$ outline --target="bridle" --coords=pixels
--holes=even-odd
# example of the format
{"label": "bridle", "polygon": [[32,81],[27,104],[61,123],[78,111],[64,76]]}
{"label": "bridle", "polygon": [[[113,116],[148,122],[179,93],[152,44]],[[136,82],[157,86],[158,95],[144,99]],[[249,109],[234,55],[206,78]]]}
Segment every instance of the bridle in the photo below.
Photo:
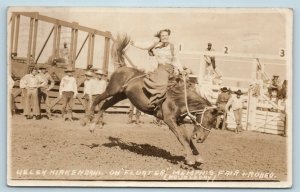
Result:
{"label": "bridle", "polygon": [[[215,106],[209,107],[208,106],[204,108],[205,109],[199,110],[189,111],[181,115],[182,117],[185,116],[189,116],[190,118],[196,126],[199,126],[206,131],[210,132],[212,130],[210,129],[209,129],[203,126],[203,121],[204,113],[208,110],[217,108]],[[195,115],[199,115],[197,114],[202,114],[200,121],[200,124],[197,120]]]}
{"label": "bridle", "polygon": [[[186,80],[186,76],[183,77],[184,82],[184,86],[185,100],[185,104],[187,112],[186,113],[181,115],[182,116],[186,116],[186,115],[190,117],[190,118],[196,126],[200,126],[203,130],[210,132],[211,130],[207,128],[202,125],[203,119],[204,114],[207,110],[216,108],[216,106],[209,107],[207,106],[202,110],[198,110],[192,111],[190,112],[188,107],[187,94]],[[202,114],[200,122],[200,124],[197,120],[195,115],[192,114]]]}

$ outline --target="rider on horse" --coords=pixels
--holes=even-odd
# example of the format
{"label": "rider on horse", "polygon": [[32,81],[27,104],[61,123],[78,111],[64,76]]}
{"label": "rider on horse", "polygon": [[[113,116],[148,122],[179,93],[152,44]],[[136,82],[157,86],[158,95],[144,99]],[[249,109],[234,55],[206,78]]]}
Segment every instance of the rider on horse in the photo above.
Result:
{"label": "rider on horse", "polygon": [[145,78],[144,82],[146,91],[151,94],[150,99],[149,107],[155,109],[163,99],[167,90],[169,79],[172,75],[178,71],[183,71],[183,68],[177,57],[177,54],[175,53],[175,49],[173,44],[169,42],[169,37],[172,32],[168,29],[162,29],[154,36],[160,39],[158,42],[154,42],[150,47],[144,48],[138,46],[131,42],[131,44],[135,47],[143,50],[147,50],[150,56],[155,56],[158,64],[157,68],[154,72],[149,74],[148,78]]}

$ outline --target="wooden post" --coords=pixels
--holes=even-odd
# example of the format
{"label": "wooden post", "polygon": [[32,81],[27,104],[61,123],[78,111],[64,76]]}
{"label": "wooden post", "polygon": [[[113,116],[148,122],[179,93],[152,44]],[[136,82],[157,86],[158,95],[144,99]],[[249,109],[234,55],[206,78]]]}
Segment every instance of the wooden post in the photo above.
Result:
{"label": "wooden post", "polygon": [[[256,121],[256,115],[257,101],[257,97],[255,96],[253,96],[253,90],[251,89],[249,89],[248,94],[248,98],[247,115],[247,130],[251,130],[255,129]],[[257,62],[256,58],[254,58],[252,64],[252,75],[251,77],[252,81],[256,80],[257,70]]]}
{"label": "wooden post", "polygon": [[74,70],[73,66],[72,57],[73,57],[72,54],[73,56],[74,42],[74,37],[75,29],[72,28],[71,32],[71,36],[70,51],[68,57],[69,63],[68,64],[70,68],[71,66]]}
{"label": "wooden post", "polygon": [[12,15],[11,29],[10,40],[10,55],[11,53],[10,57],[11,57],[13,52],[14,52],[13,46],[15,45],[13,44],[15,36],[14,37],[15,33],[15,28],[16,22],[15,24],[16,17],[14,13]]}
{"label": "wooden post", "polygon": [[58,27],[55,23],[54,28],[53,44],[52,53],[53,59],[56,59],[58,56],[58,51],[56,45],[57,47],[57,39]]}
{"label": "wooden post", "polygon": [[103,64],[103,68],[102,68],[104,71],[106,75],[108,72],[109,57],[110,43],[110,38],[107,38],[106,36],[105,40],[105,44],[104,55]]}
{"label": "wooden post", "polygon": [[59,25],[57,26],[57,30],[56,45],[56,56],[59,57],[60,57],[60,52],[59,54],[60,47],[61,33],[61,25]]}
{"label": "wooden post", "polygon": [[19,34],[20,20],[20,15],[17,15],[16,20],[15,36],[14,41],[14,48],[13,52],[15,56],[17,56],[18,46]]}
{"label": "wooden post", "polygon": [[76,60],[77,45],[78,37],[78,23],[74,22],[73,21],[74,36],[73,49],[72,47],[73,51],[71,53],[71,59],[72,67],[75,68]]}
{"label": "wooden post", "polygon": [[31,52],[32,48],[32,40],[33,36],[32,38],[33,32],[33,28],[34,18],[30,18],[30,22],[29,37],[28,43],[27,56],[27,61],[28,63],[26,64],[30,65],[31,58],[32,56]]}
{"label": "wooden post", "polygon": [[94,48],[95,36],[93,33],[91,37],[91,41],[90,56],[90,65],[93,65],[93,60],[94,52]]}
{"label": "wooden post", "polygon": [[36,50],[37,38],[38,23],[38,20],[36,19],[34,19],[34,30],[33,37],[33,41],[32,52],[31,50],[32,54],[33,61],[35,61]]}
{"label": "wooden post", "polygon": [[89,32],[88,45],[87,60],[87,66],[91,64],[90,61],[91,48],[92,38],[91,39],[92,36]]}

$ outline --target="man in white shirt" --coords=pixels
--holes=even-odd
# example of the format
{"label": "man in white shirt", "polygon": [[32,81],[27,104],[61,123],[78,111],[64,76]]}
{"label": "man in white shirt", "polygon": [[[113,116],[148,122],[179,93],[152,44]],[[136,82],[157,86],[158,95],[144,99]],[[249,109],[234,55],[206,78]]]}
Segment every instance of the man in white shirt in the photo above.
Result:
{"label": "man in white shirt", "polygon": [[94,78],[93,80],[94,73],[90,72],[92,71],[87,71],[85,74],[86,81],[85,79],[84,83],[83,98],[85,101],[85,113],[88,114],[88,112],[91,106],[93,100],[92,99],[92,93],[93,89],[92,85]]}
{"label": "man in white shirt", "polygon": [[[39,90],[39,94],[38,92],[39,98],[39,104],[41,108],[41,105],[42,99],[46,105],[45,107],[46,111],[46,115],[49,120],[50,111],[48,95],[48,91],[50,91],[54,86],[55,82],[51,76],[48,72],[46,66],[41,66],[39,67],[40,73],[37,75],[44,79],[46,82],[45,86],[40,87]],[[50,82],[50,86],[49,84]]]}
{"label": "man in white shirt", "polygon": [[[98,69],[98,70],[94,72],[96,76],[96,77],[91,79],[89,83],[87,85],[87,91],[90,90],[89,94],[91,95],[90,97],[91,99],[89,103],[89,108],[86,109],[89,110],[96,97],[103,93],[105,91],[107,84],[106,76],[104,72],[100,69]],[[102,122],[103,116],[103,114],[98,114],[93,119],[93,123],[97,124],[100,122]],[[86,115],[84,119],[82,119],[81,123],[83,126],[86,125],[87,122],[90,121],[90,117],[87,115]],[[101,102],[95,107],[98,108],[100,110],[105,100]],[[86,114],[88,114],[87,110],[86,113]]]}
{"label": "man in white shirt", "polygon": [[243,93],[242,94],[241,90],[237,90],[239,91],[233,92],[237,95],[236,96],[232,96],[227,103],[225,108],[228,112],[229,108],[229,107],[233,107],[232,108],[234,115],[237,127],[236,128],[235,132],[238,133],[243,131],[242,124],[242,115],[243,103],[246,102],[246,99],[242,99],[241,96]]}
{"label": "man in white shirt", "polygon": [[38,70],[37,68],[33,68],[30,74],[25,75],[20,81],[20,88],[24,89],[26,90],[25,99],[24,114],[27,119],[31,119],[33,116],[37,120],[41,119],[40,112],[39,102],[38,97],[38,88],[45,86],[47,83],[45,80],[38,75]]}
{"label": "man in white shirt", "polygon": [[77,84],[76,80],[73,76],[73,74],[74,70],[71,68],[67,68],[65,71],[66,75],[61,80],[59,90],[59,96],[62,97],[63,101],[62,108],[62,114],[63,116],[67,114],[68,115],[65,119],[65,120],[69,119],[71,121],[73,120],[72,116],[73,100],[77,95],[78,93],[77,88]]}

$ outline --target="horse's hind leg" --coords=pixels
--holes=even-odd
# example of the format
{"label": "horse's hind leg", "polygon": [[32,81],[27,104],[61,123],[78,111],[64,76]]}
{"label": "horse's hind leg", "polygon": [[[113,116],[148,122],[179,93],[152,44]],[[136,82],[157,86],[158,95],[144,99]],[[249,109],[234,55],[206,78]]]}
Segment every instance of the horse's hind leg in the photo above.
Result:
{"label": "horse's hind leg", "polygon": [[125,94],[124,93],[120,93],[116,95],[115,95],[111,98],[105,101],[101,107],[99,111],[95,116],[90,127],[90,132],[94,132],[94,130],[96,126],[96,124],[100,124],[101,127],[102,125],[102,120],[103,112],[107,109],[120,101],[125,99],[127,98]]}

